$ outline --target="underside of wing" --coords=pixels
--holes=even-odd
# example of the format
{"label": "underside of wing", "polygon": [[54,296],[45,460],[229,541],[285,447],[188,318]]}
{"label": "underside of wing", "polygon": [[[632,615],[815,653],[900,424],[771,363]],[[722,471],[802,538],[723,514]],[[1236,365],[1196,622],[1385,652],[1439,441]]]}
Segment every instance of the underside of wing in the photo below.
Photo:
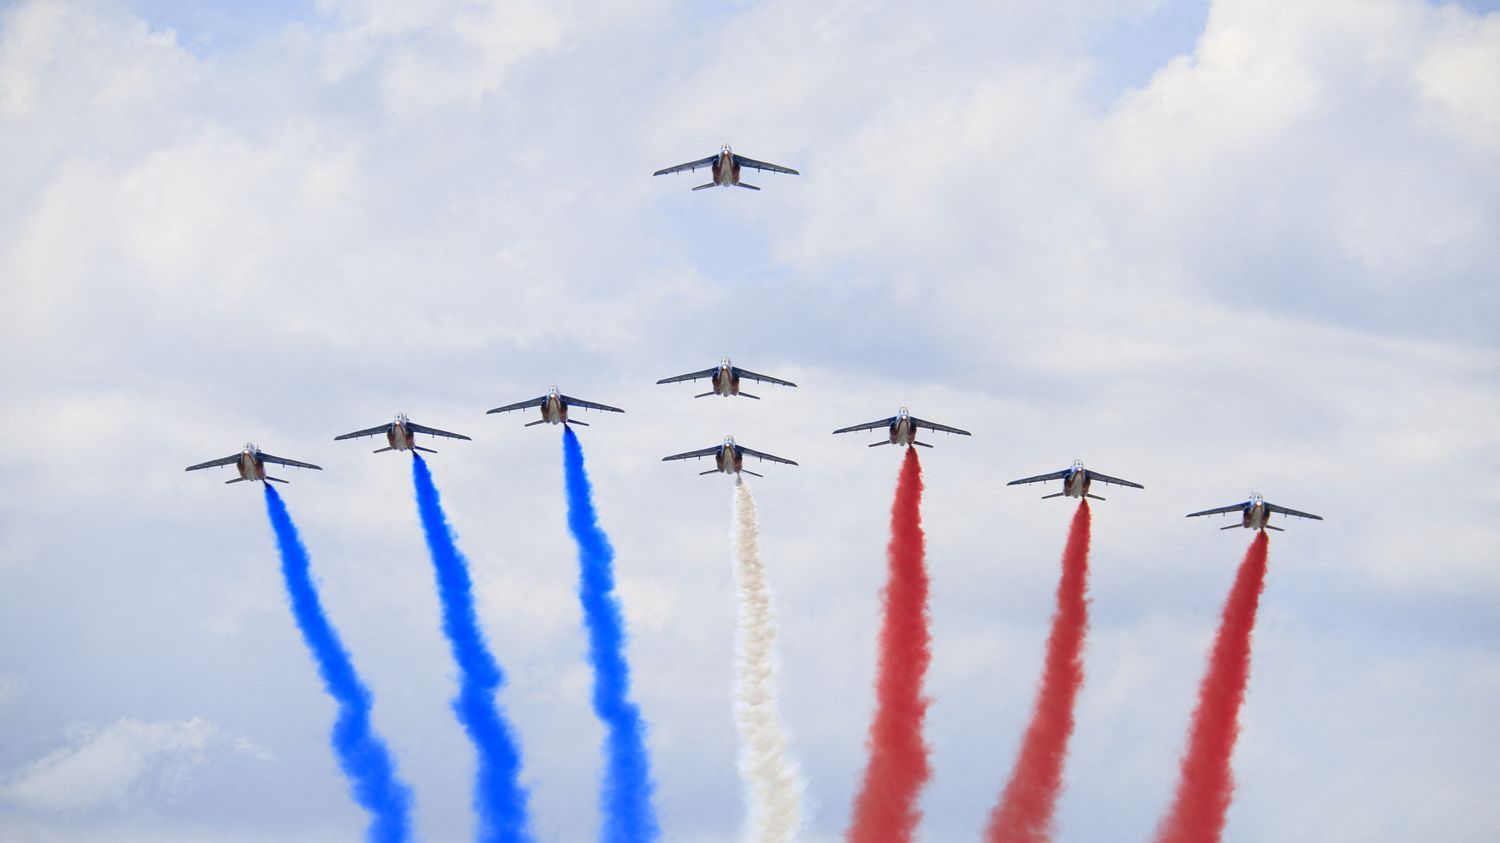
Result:
{"label": "underside of wing", "polygon": [[790,460],[742,446],[738,446],[743,454],[755,457],[762,460],[791,465],[798,465],[798,463]]}
{"label": "underside of wing", "polygon": [[660,380],[655,383],[659,384],[666,384],[677,383],[711,377],[718,371],[717,367],[704,370],[666,378]]}
{"label": "underside of wing", "polygon": [[260,451],[259,456],[262,461],[292,467],[321,470],[321,467],[316,465],[271,455]]}
{"label": "underside of wing", "polygon": [[569,397],[564,395],[560,397],[569,405],[610,412],[623,413],[622,409],[611,406]]}
{"label": "underside of wing", "polygon": [[1247,503],[1240,503],[1201,511],[1188,514],[1186,517],[1194,517],[1206,515],[1230,513],[1233,512],[1244,512]]}
{"label": "underside of wing", "polygon": [[1139,489],[1145,489],[1142,485],[1134,482],[1113,477],[1090,470],[1084,469],[1090,479],[1108,484],[1112,484]]}
{"label": "underside of wing", "polygon": [[189,466],[184,470],[189,471],[214,467],[230,465],[239,461],[241,454],[237,453],[233,455]]}
{"label": "underside of wing", "polygon": [[706,448],[672,455],[663,458],[663,461],[681,460],[716,455],[719,451],[721,446],[714,446]]}
{"label": "underside of wing", "polygon": [[509,412],[519,410],[536,408],[544,403],[548,396],[540,396],[540,397],[499,407],[486,411],[487,414],[491,414]]}
{"label": "underside of wing", "polygon": [[1064,478],[1070,471],[1066,469],[1041,475],[1011,481],[1006,485],[1015,485],[1035,483]]}
{"label": "underside of wing", "polygon": [[754,381],[781,385],[795,388],[796,384],[791,382],[770,376],[761,374],[737,367],[732,367],[733,373],[742,378],[748,378]]}
{"label": "underside of wing", "polygon": [[658,170],[653,173],[653,176],[672,174],[687,171],[694,171],[697,169],[710,166],[718,159],[718,155],[716,154],[695,161],[689,162]]}
{"label": "underside of wing", "polygon": [[909,417],[912,424],[917,427],[921,427],[936,431],[944,432],[968,436],[971,435],[968,431],[920,419],[914,417]]}
{"label": "underside of wing", "polygon": [[467,440],[472,441],[470,437],[463,435],[421,425],[408,421],[407,426],[412,432],[463,440]]}
{"label": "underside of wing", "polygon": [[883,428],[888,428],[895,419],[895,417],[890,417],[885,419],[871,422],[838,429],[832,432],[835,434]]}
{"label": "underside of wing", "polygon": [[745,167],[757,170],[793,175],[801,175],[797,170],[778,165],[760,161],[735,154],[734,159],[741,167]]}
{"label": "underside of wing", "polygon": [[390,430],[391,424],[387,423],[376,427],[344,434],[335,437],[335,441],[345,440],[349,439],[375,435],[384,434]]}
{"label": "underside of wing", "polygon": [[1315,515],[1284,507],[1267,502],[1263,505],[1270,511],[1286,515],[1315,520],[1323,520],[1321,516]]}

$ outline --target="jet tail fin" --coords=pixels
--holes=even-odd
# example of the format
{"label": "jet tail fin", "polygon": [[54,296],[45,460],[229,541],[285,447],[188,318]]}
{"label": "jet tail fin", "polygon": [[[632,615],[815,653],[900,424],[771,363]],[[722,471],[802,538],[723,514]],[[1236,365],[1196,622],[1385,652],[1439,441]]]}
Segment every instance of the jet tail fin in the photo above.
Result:
{"label": "jet tail fin", "polygon": [[285,484],[290,482],[289,481],[279,478],[266,475],[264,479],[267,481],[273,481]]}
{"label": "jet tail fin", "polygon": [[420,446],[414,444],[411,446],[413,450],[418,451],[429,453],[438,453],[433,449],[428,448]]}
{"label": "jet tail fin", "polygon": [[754,476],[763,478],[765,476],[759,473],[745,469],[741,469],[742,473],[747,474]]}
{"label": "jet tail fin", "polygon": [[547,419],[541,419],[536,421],[535,421],[524,424],[523,427],[529,427],[534,426],[540,424],[546,423]]}
{"label": "jet tail fin", "polygon": [[1085,497],[1096,500],[1102,501],[1107,500],[1103,497],[1092,494],[1086,494]]}
{"label": "jet tail fin", "polygon": [[717,186],[715,182],[711,182],[709,183],[692,188],[693,192]]}
{"label": "jet tail fin", "polygon": [[1064,496],[1067,493],[1063,492],[1056,493],[1042,496],[1041,499],[1048,499],[1060,497]]}
{"label": "jet tail fin", "polygon": [[756,400],[760,400],[759,396],[748,393],[743,392],[739,392],[738,395],[742,397]]}
{"label": "jet tail fin", "polygon": [[1219,528],[1221,531],[1233,529],[1238,528],[1244,526],[1240,524],[1232,524],[1227,526]]}
{"label": "jet tail fin", "polygon": [[394,450],[394,447],[387,447],[378,449],[372,451],[372,453],[380,453]]}
{"label": "jet tail fin", "polygon": [[736,186],[756,191],[760,191],[759,187],[746,183],[742,182],[738,182]]}
{"label": "jet tail fin", "polygon": [[240,482],[244,482],[245,478],[240,477],[238,478],[232,479],[224,482],[226,485]]}

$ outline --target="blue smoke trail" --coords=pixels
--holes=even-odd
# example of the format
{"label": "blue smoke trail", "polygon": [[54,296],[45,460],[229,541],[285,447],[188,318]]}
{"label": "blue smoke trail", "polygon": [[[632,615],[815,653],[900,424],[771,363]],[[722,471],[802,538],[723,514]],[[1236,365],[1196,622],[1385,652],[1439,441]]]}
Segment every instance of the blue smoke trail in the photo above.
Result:
{"label": "blue smoke trail", "polygon": [[598,523],[580,444],[572,429],[565,427],[563,439],[569,527],[578,546],[580,569],[579,595],[583,606],[594,676],[593,707],[607,728],[607,767],[600,799],[604,815],[599,840],[614,843],[657,840],[660,832],[651,800],[653,790],[639,707],[628,699],[629,669],[624,656],[624,623],[618,599],[614,596],[613,549]]}
{"label": "blue smoke trail", "polygon": [[466,560],[457,549],[427,464],[414,452],[412,472],[420,517],[434,567],[443,613],[443,629],[460,670],[460,690],[451,705],[477,751],[478,760],[473,801],[478,818],[476,840],[487,842],[528,843],[532,840],[527,810],[528,794],[519,782],[520,751],[494,697],[505,679],[478,626]]}
{"label": "blue smoke trail", "polygon": [[328,693],[336,700],[339,710],[330,741],[356,801],[372,815],[365,839],[374,843],[404,841],[410,839],[410,788],[396,779],[392,758],[385,743],[373,733],[370,721],[372,695],[358,676],[344,646],[325,615],[311,577],[309,557],[282,499],[269,482],[264,485],[266,507],[281,557],[283,576],[296,622],[315,661]]}

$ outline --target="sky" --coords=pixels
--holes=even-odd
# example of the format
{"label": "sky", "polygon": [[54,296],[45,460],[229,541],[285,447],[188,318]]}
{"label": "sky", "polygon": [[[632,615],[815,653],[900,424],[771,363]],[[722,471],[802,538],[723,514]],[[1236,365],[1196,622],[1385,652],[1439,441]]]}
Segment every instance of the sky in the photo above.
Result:
{"label": "sky", "polygon": [[[344,841],[364,827],[327,744],[333,711],[291,620],[259,491],[182,467],[234,452],[245,442],[324,466],[280,489],[308,547],[326,607],[375,697],[374,718],[412,789],[422,839],[467,839],[473,754],[447,704],[455,685],[404,457],[332,438],[402,413],[475,440],[439,443],[430,463],[475,581],[481,623],[510,681],[499,697],[516,728],[541,840],[593,837],[602,730],[592,715],[557,429],[482,411],[560,388],[628,411],[581,430],[602,524],[615,546],[636,696],[647,722],[665,840],[737,841],[742,811],[732,715],[731,482],[659,458],[734,436],[798,463],[752,479],[781,630],[782,705],[807,785],[809,843],[839,840],[864,760],[890,499],[901,454],[828,432],[899,408],[974,432],[923,451],[934,638],[922,841],[975,840],[1008,774],[1032,703],[1071,504],[1003,483],[1080,460],[1143,484],[1094,507],[1090,640],[1057,830],[1059,841],[1146,840],[1169,803],[1203,658],[1248,534],[1181,516],[1251,493],[1326,517],[1273,535],[1226,838],[1231,841],[1493,840],[1500,836],[1500,521],[1500,179],[1500,13],[1492,4],[1378,0],[1087,0],[1083,2],[728,4],[330,0],[239,5],[22,0],[0,6],[0,430],[0,839],[23,841]],[[754,176],[763,191],[689,190],[699,176],[649,177],[652,170],[711,154],[722,143],[803,174]],[[743,402],[653,383],[724,357],[800,384]]]}

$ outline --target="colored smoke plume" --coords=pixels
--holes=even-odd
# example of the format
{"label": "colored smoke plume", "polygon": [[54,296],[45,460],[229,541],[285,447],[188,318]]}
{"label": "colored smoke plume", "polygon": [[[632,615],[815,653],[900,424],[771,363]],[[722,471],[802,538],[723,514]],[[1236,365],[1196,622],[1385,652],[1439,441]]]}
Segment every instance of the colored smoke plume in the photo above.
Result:
{"label": "colored smoke plume", "polygon": [[1080,502],[1073,519],[1063,554],[1051,631],[1047,642],[1044,669],[1032,716],[1011,777],[990,817],[986,833],[987,843],[1040,843],[1051,839],[1054,810],[1062,784],[1064,763],[1074,724],[1074,704],[1084,680],[1082,657],[1088,622],[1086,596],[1091,513],[1086,499]]}
{"label": "colored smoke plume", "polygon": [[282,499],[270,483],[264,483],[266,508],[281,558],[281,568],[295,621],[323,679],[325,688],[338,704],[338,714],[330,741],[355,800],[372,815],[365,838],[372,843],[393,843],[410,839],[410,789],[397,779],[391,755],[385,743],[374,734],[370,721],[372,695],[356,673],[348,653],[325,614],[310,575],[310,559]]}
{"label": "colored smoke plume", "polygon": [[660,832],[651,800],[653,788],[641,714],[637,705],[629,699],[629,668],[626,661],[624,621],[619,601],[615,594],[614,551],[598,522],[581,446],[571,427],[563,426],[565,482],[568,501],[568,525],[578,547],[580,569],[579,592],[589,644],[589,659],[594,671],[593,707],[606,728],[606,768],[600,800],[603,819],[599,839],[608,843],[657,840]]}
{"label": "colored smoke plume", "polygon": [[922,695],[923,679],[931,659],[927,601],[929,587],[920,510],[923,486],[916,448],[908,448],[901,469],[891,515],[891,537],[888,549],[888,580],[884,592],[884,619],[880,635],[876,709],[868,738],[869,759],[862,786],[854,802],[853,817],[846,838],[853,843],[895,843],[910,840],[921,817],[917,804],[921,789],[931,774],[922,728],[929,700]]}
{"label": "colored smoke plume", "polygon": [[413,453],[413,477],[420,518],[435,571],[443,618],[443,630],[460,671],[460,690],[451,705],[477,752],[478,758],[473,802],[477,817],[476,840],[529,843],[528,795],[519,783],[520,752],[495,698],[505,678],[488,647],[477,621],[466,560],[457,549],[428,467],[421,456]]}
{"label": "colored smoke plume", "polygon": [[775,649],[777,631],[763,564],[759,554],[757,513],[749,487],[737,480],[735,503],[735,576],[737,591],[736,719],[740,740],[739,771],[746,788],[748,831],[745,839],[754,843],[783,843],[794,839],[800,827],[802,784],[798,768],[788,754],[788,740],[778,707]]}
{"label": "colored smoke plume", "polygon": [[1268,535],[1262,531],[1255,537],[1242,562],[1224,608],[1222,620],[1200,688],[1186,752],[1181,761],[1180,779],[1171,811],[1157,830],[1157,843],[1212,843],[1221,839],[1233,791],[1231,759],[1238,732],[1238,713],[1243,702],[1249,676],[1252,635],[1267,568]]}

